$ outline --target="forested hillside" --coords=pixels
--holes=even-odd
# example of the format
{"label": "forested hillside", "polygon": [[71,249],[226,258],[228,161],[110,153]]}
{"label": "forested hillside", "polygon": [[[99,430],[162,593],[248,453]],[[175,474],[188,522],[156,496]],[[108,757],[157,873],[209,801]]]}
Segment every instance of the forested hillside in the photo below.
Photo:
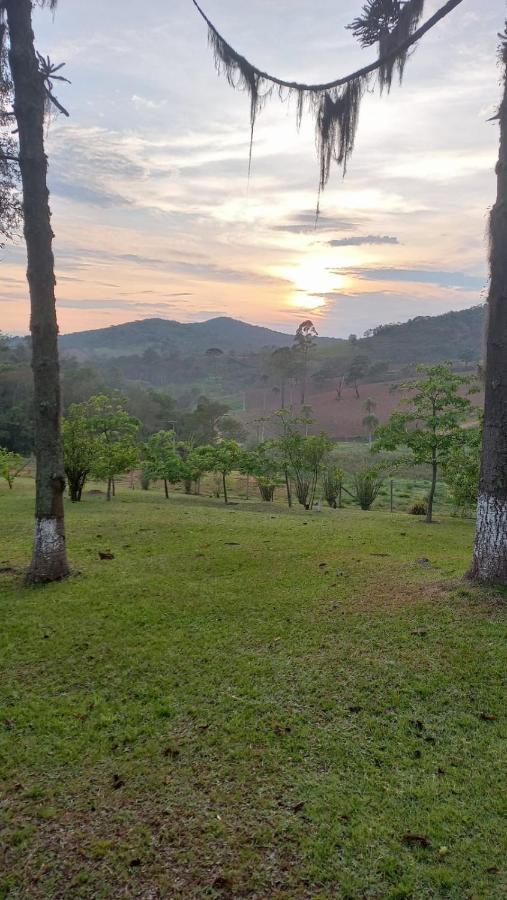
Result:
{"label": "forested hillside", "polygon": [[[218,318],[202,323],[185,324],[153,318],[109,328],[61,336],[64,409],[97,393],[120,392],[127,400],[129,411],[143,422],[147,432],[177,422],[179,434],[212,433],[214,421],[231,411],[251,430],[253,421],[283,406],[311,405],[318,427],[326,428],[337,439],[364,437],[364,402],[369,396],[377,405],[377,413],[382,420],[397,404],[391,388],[399,381],[412,377],[417,363],[451,360],[458,367],[475,368],[481,359],[484,306],[434,317],[420,317],[406,323],[381,326],[359,338],[353,335],[344,340],[312,336],[305,351],[293,336],[227,318]],[[29,360],[29,339],[1,339],[0,344],[0,444],[25,453],[32,449],[32,378]]]}

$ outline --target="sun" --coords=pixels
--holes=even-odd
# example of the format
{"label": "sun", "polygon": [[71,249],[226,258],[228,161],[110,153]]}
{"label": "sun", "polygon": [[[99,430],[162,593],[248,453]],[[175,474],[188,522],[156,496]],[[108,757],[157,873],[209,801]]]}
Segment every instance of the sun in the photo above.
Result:
{"label": "sun", "polygon": [[304,257],[297,265],[281,267],[277,270],[277,275],[293,285],[293,289],[288,300],[289,305],[298,309],[317,310],[327,305],[329,295],[343,290],[347,283],[348,279],[336,272],[336,258],[330,258],[328,254],[321,254]]}

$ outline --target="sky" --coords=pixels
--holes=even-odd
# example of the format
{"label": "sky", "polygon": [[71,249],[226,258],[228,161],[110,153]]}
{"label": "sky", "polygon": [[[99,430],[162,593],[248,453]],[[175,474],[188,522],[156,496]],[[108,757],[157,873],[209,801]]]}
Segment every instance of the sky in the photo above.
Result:
{"label": "sky", "polygon": [[[272,98],[260,114],[255,131],[252,172],[248,180],[249,99],[216,75],[205,27],[190,0],[153,0],[143,5],[127,0],[60,0],[55,16],[45,9],[35,13],[36,47],[55,62],[64,62],[72,84],[58,86],[58,95],[72,115],[50,122],[47,135],[57,278],[58,320],[62,334],[156,316],[190,323],[225,315],[292,333],[302,319],[312,318],[320,335],[344,337],[382,324],[469,307],[484,301],[487,284],[487,215],[494,198],[498,126],[492,121],[501,94],[497,46],[505,15],[503,0],[466,0],[422,40],[407,64],[403,85],[394,84],[389,97],[374,90],[363,101],[355,149],[345,179],[336,167],[321,201],[320,223],[314,228],[318,175],[313,119],[307,117],[298,134],[294,106]],[[313,82],[333,79],[373,60],[375,51],[361,49],[345,26],[357,15],[363,0],[201,0],[204,9],[230,43],[262,69],[285,78]],[[22,241],[1,251],[2,281],[0,330],[25,334],[30,322]],[[426,0],[425,18],[442,4]]]}

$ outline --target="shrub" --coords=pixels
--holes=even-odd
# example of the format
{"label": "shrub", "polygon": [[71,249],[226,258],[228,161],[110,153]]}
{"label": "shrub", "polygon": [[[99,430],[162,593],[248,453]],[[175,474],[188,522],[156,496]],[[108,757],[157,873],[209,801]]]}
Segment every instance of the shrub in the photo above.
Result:
{"label": "shrub", "polygon": [[414,502],[408,511],[410,514],[418,516],[427,516],[427,504],[425,500],[419,500]]}
{"label": "shrub", "polygon": [[353,481],[354,490],[353,495],[354,499],[360,506],[362,510],[368,511],[377,497],[383,484],[384,478],[379,473],[377,469],[373,468],[354,474]]}
{"label": "shrub", "polygon": [[328,468],[323,474],[322,485],[324,496],[328,505],[332,508],[341,508],[342,502],[342,492],[344,473],[341,469]]}

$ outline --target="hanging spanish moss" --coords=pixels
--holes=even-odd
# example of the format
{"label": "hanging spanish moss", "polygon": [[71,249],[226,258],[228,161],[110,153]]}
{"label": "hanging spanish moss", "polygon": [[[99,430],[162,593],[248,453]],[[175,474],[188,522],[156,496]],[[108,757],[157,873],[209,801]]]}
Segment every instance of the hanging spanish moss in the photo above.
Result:
{"label": "hanging spanish moss", "polygon": [[296,123],[299,128],[305,108],[314,116],[316,127],[316,140],[319,159],[319,195],[328,183],[332,161],[336,162],[345,175],[348,160],[353,150],[362,97],[377,71],[380,90],[390,90],[394,73],[397,72],[401,83],[410,48],[431,28],[463,0],[449,0],[422,26],[418,27],[424,11],[424,0],[367,0],[360,15],[349,27],[362,46],[378,45],[378,60],[351,74],[326,84],[307,84],[283,80],[260,70],[234,49],[219,32],[201,8],[197,0],[192,1],[207,25],[209,43],[213,51],[217,72],[225,75],[232,88],[246,91],[250,99],[250,145],[248,171],[250,175],[255,126],[258,114],[267,100],[276,92],[281,100],[296,99]]}

